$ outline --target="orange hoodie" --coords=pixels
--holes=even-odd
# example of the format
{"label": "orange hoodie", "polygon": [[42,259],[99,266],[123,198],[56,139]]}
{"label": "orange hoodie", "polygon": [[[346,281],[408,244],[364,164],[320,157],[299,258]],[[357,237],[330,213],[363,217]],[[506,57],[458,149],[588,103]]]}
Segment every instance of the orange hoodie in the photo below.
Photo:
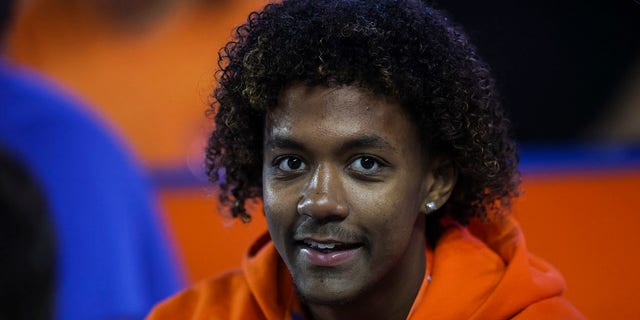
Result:
{"label": "orange hoodie", "polygon": [[[580,319],[585,318],[562,296],[565,286],[563,278],[552,266],[528,252],[520,228],[513,219],[508,218],[497,222],[487,223],[474,222],[466,228],[451,222],[433,251],[427,250],[428,267],[420,290],[407,319]],[[159,304],[148,316],[148,320],[172,319],[292,319],[292,311],[298,311],[299,307],[288,270],[280,258],[267,233],[254,243],[244,260],[241,269],[229,272],[191,288]]]}

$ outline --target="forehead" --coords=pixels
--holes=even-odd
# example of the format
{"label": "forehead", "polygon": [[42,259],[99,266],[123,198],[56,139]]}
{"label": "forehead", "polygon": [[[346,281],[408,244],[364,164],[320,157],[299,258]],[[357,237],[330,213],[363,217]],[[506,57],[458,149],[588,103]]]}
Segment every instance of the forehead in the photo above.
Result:
{"label": "forehead", "polygon": [[279,97],[278,105],[268,113],[265,139],[275,136],[284,136],[290,138],[304,138],[315,137],[315,140],[359,138],[364,135],[373,136],[380,136],[387,140],[396,142],[410,138],[416,140],[417,129],[398,103],[381,95],[376,95],[366,90],[353,86],[344,86],[332,88],[321,86],[310,87],[299,84],[286,88]]}

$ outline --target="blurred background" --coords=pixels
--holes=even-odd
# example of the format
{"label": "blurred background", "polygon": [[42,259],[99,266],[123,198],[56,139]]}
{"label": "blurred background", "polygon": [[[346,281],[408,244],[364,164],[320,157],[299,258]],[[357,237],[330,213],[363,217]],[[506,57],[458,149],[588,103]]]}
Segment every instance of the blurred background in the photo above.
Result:
{"label": "blurred background", "polygon": [[[634,0],[588,2],[573,0],[555,2],[490,0],[481,2],[438,0],[435,5],[449,12],[454,19],[463,26],[493,70],[520,145],[524,193],[512,209],[524,228],[530,250],[553,263],[564,275],[568,284],[567,297],[590,319],[639,318],[640,251],[640,128],[640,4]],[[32,0],[20,2],[5,41],[6,58],[14,63],[34,69],[62,84],[69,92],[86,102],[86,107],[110,126],[149,172],[159,195],[157,199],[188,283],[192,283],[239,264],[242,254],[257,234],[267,229],[262,214],[255,214],[251,224],[236,223],[220,212],[215,194],[203,174],[203,147],[212,123],[204,115],[213,88],[218,49],[230,39],[235,26],[245,21],[249,12],[261,8],[267,0],[225,0]]]}

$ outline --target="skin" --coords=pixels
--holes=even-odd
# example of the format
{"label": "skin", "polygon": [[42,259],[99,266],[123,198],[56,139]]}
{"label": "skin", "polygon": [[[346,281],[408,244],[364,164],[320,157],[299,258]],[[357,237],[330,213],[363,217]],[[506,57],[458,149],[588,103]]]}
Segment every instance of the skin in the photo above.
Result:
{"label": "skin", "polygon": [[[263,172],[263,194],[268,227],[275,246],[291,273],[297,291],[308,317],[316,319],[401,319],[407,316],[424,277],[425,267],[425,203],[435,201],[439,207],[446,201],[456,179],[452,170],[442,170],[445,162],[430,158],[420,141],[417,129],[397,103],[354,86],[343,86],[335,88],[315,87],[294,84],[283,91],[275,108],[268,113],[265,128]],[[336,266],[318,266],[310,261],[301,251],[307,247],[301,239],[346,243],[356,247],[353,258]]]}

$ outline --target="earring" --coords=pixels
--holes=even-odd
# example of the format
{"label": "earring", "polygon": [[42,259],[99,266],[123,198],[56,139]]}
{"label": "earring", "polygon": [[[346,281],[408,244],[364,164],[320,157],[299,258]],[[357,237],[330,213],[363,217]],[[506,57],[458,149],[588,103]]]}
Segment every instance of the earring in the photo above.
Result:
{"label": "earring", "polygon": [[435,202],[434,201],[430,201],[432,202],[428,202],[425,206],[425,210],[426,208],[427,214],[428,214],[436,210],[437,208],[437,206]]}

